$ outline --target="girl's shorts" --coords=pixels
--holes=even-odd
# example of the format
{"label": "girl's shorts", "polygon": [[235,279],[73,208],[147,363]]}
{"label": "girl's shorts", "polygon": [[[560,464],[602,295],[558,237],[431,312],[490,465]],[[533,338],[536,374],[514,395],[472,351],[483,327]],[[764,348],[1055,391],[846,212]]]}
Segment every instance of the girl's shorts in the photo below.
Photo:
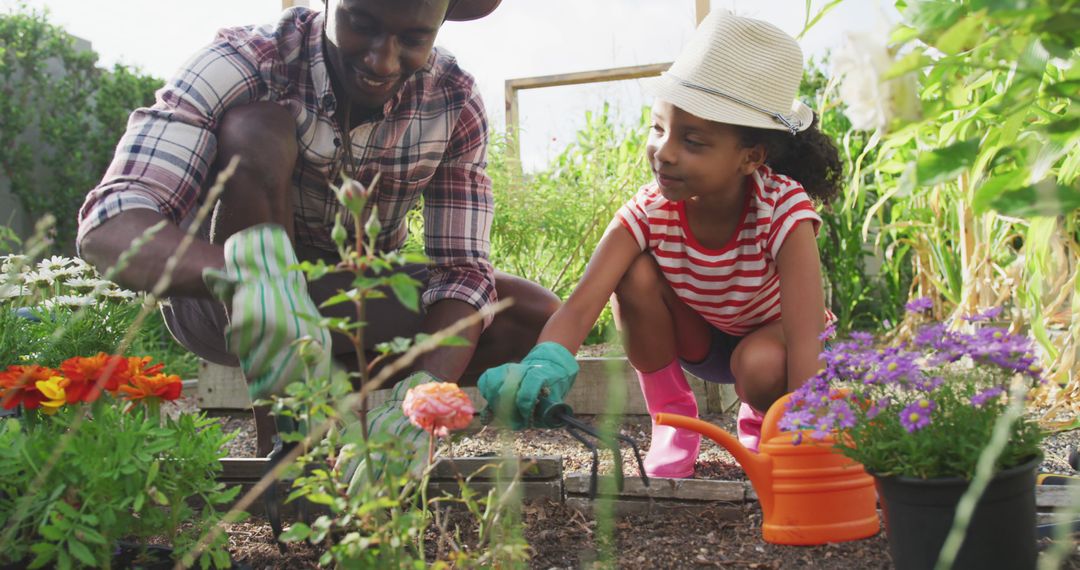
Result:
{"label": "girl's shorts", "polygon": [[731,368],[731,356],[742,337],[731,335],[723,332],[716,328],[712,328],[712,339],[708,353],[702,361],[695,363],[688,362],[680,358],[680,364],[684,370],[703,380],[716,383],[733,384],[735,380]]}

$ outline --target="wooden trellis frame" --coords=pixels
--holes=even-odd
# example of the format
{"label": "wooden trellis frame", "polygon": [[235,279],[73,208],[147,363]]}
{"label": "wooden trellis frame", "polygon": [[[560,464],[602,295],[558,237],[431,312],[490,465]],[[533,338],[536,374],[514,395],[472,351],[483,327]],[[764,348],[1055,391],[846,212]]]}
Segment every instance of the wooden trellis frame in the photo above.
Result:
{"label": "wooden trellis frame", "polygon": [[[671,62],[661,63],[560,74],[510,79],[506,80],[504,89],[505,103],[505,122],[509,145],[508,153],[511,160],[520,165],[520,131],[518,91],[530,89],[646,78],[659,75],[670,66]],[[695,0],[695,21],[699,24],[710,11],[711,0]]]}

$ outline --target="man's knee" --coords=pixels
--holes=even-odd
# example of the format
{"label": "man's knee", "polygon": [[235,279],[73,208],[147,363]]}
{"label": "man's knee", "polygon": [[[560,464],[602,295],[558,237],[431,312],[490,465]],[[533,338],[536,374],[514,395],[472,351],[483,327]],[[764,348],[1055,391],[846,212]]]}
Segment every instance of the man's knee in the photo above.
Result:
{"label": "man's knee", "polygon": [[216,130],[218,149],[218,165],[223,168],[235,157],[239,157],[238,171],[246,175],[258,177],[262,183],[268,186],[286,185],[291,179],[298,154],[298,147],[295,120],[287,108],[272,102],[256,102],[231,109],[223,115]]}
{"label": "man's knee", "polygon": [[523,278],[496,271],[495,280],[498,299],[514,298],[514,303],[506,312],[519,327],[536,330],[537,335],[547,321],[558,309],[561,305],[561,301],[554,293],[539,285]]}

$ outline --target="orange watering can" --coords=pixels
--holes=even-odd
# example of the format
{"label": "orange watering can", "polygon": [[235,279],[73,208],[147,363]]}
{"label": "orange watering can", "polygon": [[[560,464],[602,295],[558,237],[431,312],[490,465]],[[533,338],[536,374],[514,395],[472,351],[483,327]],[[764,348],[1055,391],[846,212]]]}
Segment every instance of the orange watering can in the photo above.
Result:
{"label": "orange watering can", "polygon": [[799,445],[792,444],[796,432],[780,432],[779,423],[790,395],[785,395],[771,406],[764,417],[759,453],[750,452],[731,434],[708,422],[676,414],[657,413],[655,420],[657,424],[692,430],[705,435],[729,451],[745,470],[758,496],[763,512],[762,538],[769,543],[795,545],[813,545],[854,540],[872,536],[880,532],[874,482],[861,465],[834,450],[832,435],[821,441],[806,439]]}

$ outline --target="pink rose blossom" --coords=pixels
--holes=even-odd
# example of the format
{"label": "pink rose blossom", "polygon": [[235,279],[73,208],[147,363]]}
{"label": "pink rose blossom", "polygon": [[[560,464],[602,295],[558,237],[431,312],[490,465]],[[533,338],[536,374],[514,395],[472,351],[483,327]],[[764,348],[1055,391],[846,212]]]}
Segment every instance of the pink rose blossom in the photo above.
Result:
{"label": "pink rose blossom", "polygon": [[404,413],[414,425],[439,437],[446,437],[450,430],[457,430],[468,426],[472,420],[475,410],[467,394],[456,384],[448,382],[431,382],[414,387],[406,393],[402,407]]}

